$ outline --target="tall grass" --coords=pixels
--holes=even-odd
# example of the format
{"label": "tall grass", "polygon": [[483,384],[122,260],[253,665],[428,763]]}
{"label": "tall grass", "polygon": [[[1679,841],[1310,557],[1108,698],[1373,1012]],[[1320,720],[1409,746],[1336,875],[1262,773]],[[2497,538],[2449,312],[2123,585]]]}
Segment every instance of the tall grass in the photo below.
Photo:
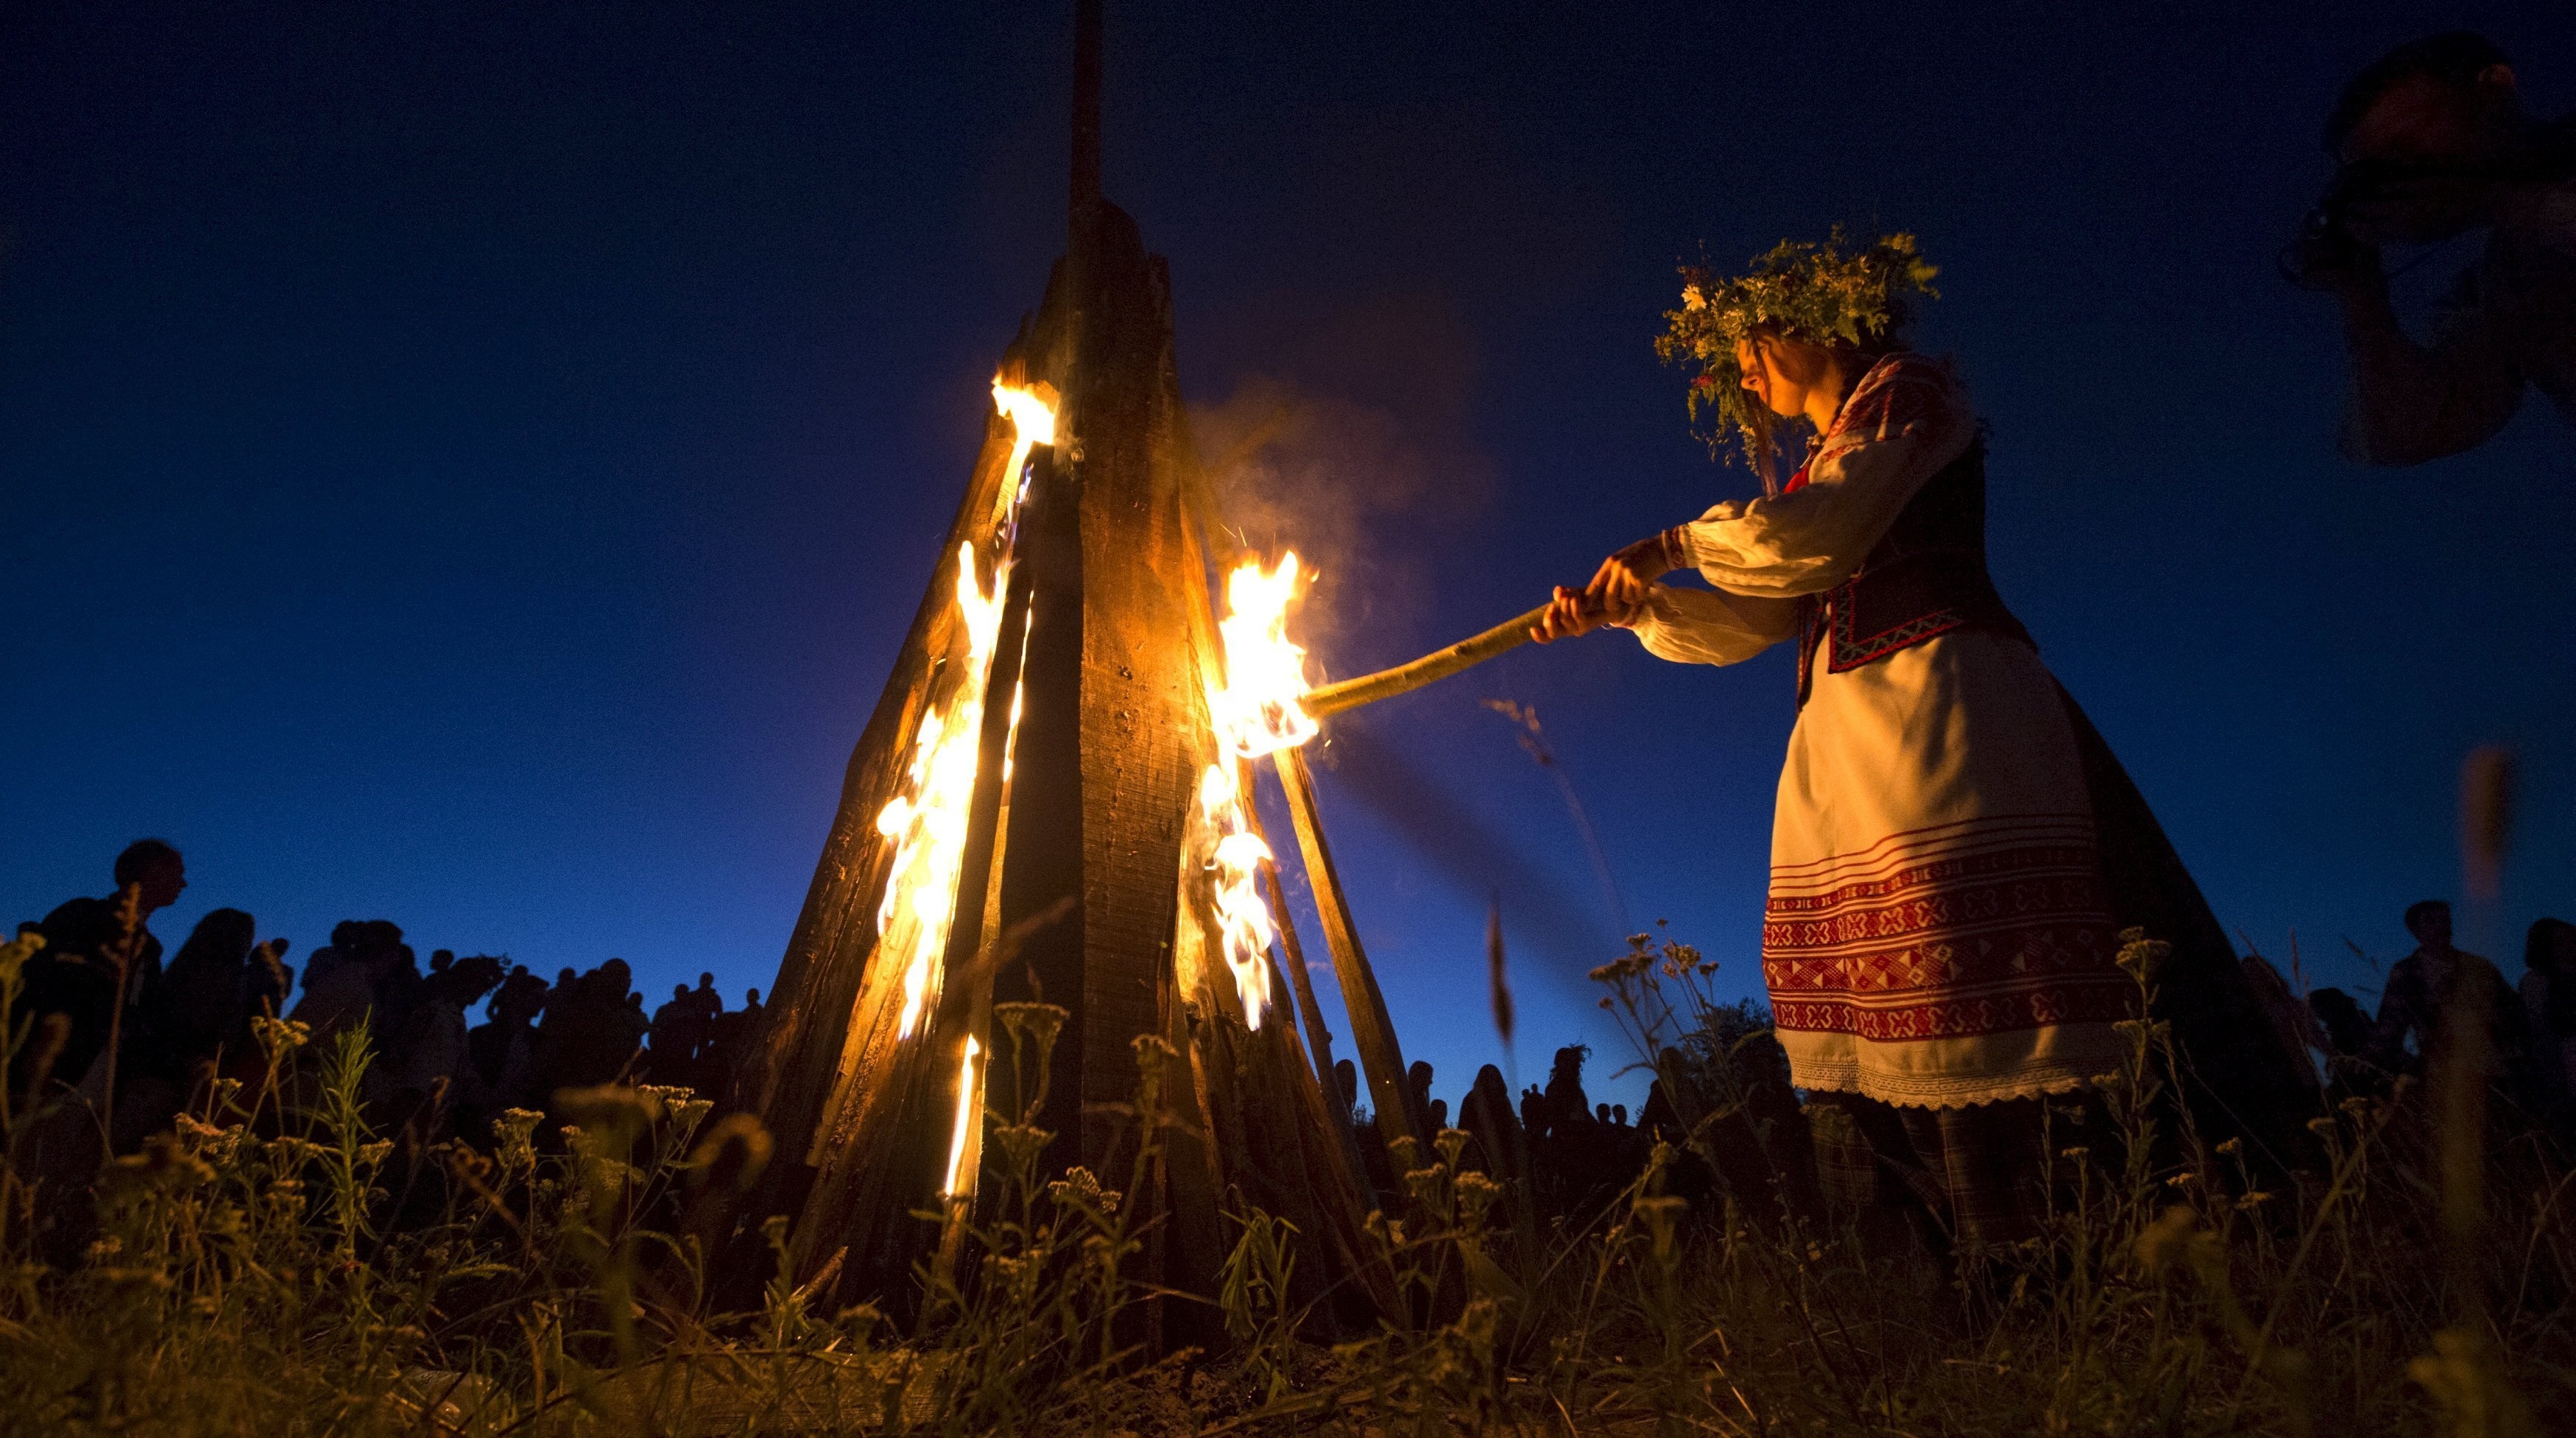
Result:
{"label": "tall grass", "polygon": [[[1256,1208],[1228,1215],[1235,1243],[1200,1331],[1225,1335],[1218,1352],[1156,1352],[1157,1312],[1200,1302],[1135,1280],[1153,1220],[1134,1202],[1168,1127],[1169,1048],[1143,1040],[1125,1173],[1043,1175],[1043,1078],[1062,1013],[1032,1004],[996,1010],[1014,1062],[996,1066],[981,1203],[923,1215],[947,1234],[897,1305],[825,1309],[825,1284],[774,1280],[748,1312],[714,1306],[732,1203],[768,1160],[766,1134],[680,1090],[608,1088],[561,1095],[557,1124],[514,1109],[482,1146],[426,1145],[377,1129],[363,1094],[365,1034],[314,1044],[297,1024],[263,1021],[259,1078],[211,1086],[173,1132],[98,1173],[83,1252],[47,1252],[42,1139],[89,1116],[12,1095],[0,1104],[0,1423],[9,1432],[171,1434],[980,1432],[2265,1433],[2513,1435],[2576,1431],[2576,1250],[2567,1169],[2533,1141],[2444,1153],[2418,1095],[2344,1099],[2314,1121],[2321,1157],[2311,1172],[2269,1179],[2240,1152],[2171,1131],[2176,1060],[2161,1022],[2131,1025],[2127,1060],[2099,1089],[2107,1118],[2058,1143],[2056,1199],[2041,1239],[1945,1261],[1718,1190],[1694,1209],[1673,1192],[1681,1172],[1743,1108],[1723,1060],[1747,1029],[1686,946],[1643,944],[1600,976],[1648,1060],[1685,1059],[1663,1077],[1693,1129],[1605,1204],[1542,1225],[1506,1176],[1476,1171],[1456,1130],[1400,1153],[1403,1197],[1369,1222],[1370,1262],[1404,1302],[1371,1332],[1338,1332],[1295,1280],[1300,1234]],[[0,950],[0,1031],[12,1052],[41,1039],[17,1008],[24,940]],[[2158,946],[2135,939],[2127,966],[2151,991]]]}

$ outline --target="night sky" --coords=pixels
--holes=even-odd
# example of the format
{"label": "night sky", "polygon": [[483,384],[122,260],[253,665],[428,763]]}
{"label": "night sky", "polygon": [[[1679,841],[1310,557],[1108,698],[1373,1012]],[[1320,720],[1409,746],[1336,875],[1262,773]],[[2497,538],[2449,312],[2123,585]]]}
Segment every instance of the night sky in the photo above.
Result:
{"label": "night sky", "polygon": [[[210,906],[243,906],[303,955],[341,918],[391,917],[420,951],[503,952],[544,972],[626,956],[650,998],[710,967],[733,997],[773,977],[859,733],[921,594],[978,440],[992,366],[1061,246],[1071,6],[440,5],[13,5],[0,27],[0,532],[7,542],[0,894],[22,919],[107,885],[112,854],[145,833],[183,846],[194,886],[155,926],[172,946]],[[1326,572],[1307,626],[1320,672],[1349,676],[1465,635],[1588,577],[1600,554],[1751,486],[1710,459],[1649,347],[1686,256],[1735,264],[1784,235],[1910,228],[1943,271],[1918,347],[1956,357],[1992,427],[1991,549],[2002,590],[2136,776],[2226,923],[2311,977],[2367,991],[2405,946],[2400,910],[2458,887],[2455,776],[2470,745],[2509,742],[2522,755],[2521,821],[2503,903],[2463,932],[2515,972],[2523,924],[2576,910],[2576,438],[2538,398],[2485,449],[2413,471],[2363,471],[2335,454],[2341,347],[2328,301],[2284,286],[2272,258],[2327,173],[2316,132],[2341,79],[2397,40],[2468,24],[2517,57],[2532,109],[2576,107],[2576,12],[2561,4],[1947,5],[1110,7],[1107,187],[1172,264],[1182,385],[1212,436],[1286,396],[1302,418],[1236,518],[1256,544],[1298,543]],[[1508,659],[1366,715],[1317,760],[1354,904],[1410,1055],[1432,1059],[1451,1100],[1499,1049],[1483,1004],[1483,909],[1501,890],[1520,997],[1519,1077],[1571,1040],[1625,1060],[1581,973],[1619,950],[1621,926],[1558,787],[1482,700],[1532,704],[1638,928],[1659,917],[1718,960],[1727,993],[1754,992],[1772,793],[1794,705],[1786,651],[1728,671],[1665,666],[1613,633]],[[2471,238],[2437,248],[2401,284],[2420,300],[2477,250]]]}

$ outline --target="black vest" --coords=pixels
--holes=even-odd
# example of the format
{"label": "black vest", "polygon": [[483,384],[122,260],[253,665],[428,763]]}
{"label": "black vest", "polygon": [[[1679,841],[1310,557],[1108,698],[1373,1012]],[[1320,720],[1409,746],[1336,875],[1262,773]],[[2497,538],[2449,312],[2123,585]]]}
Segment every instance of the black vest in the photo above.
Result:
{"label": "black vest", "polygon": [[1829,672],[1847,672],[1958,629],[1981,629],[2031,644],[2027,630],[2007,611],[1985,567],[1983,436],[1927,481],[1850,576],[1830,591],[1801,598],[1798,700],[1802,706],[1812,690],[1814,663],[1821,649]]}

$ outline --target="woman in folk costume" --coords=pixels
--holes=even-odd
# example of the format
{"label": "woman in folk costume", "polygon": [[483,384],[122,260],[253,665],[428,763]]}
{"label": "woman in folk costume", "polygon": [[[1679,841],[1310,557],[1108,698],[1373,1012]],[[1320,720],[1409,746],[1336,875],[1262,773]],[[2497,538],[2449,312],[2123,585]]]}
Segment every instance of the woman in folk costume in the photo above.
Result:
{"label": "woman in folk costume", "polygon": [[[2121,927],[2141,924],[2176,947],[2161,982],[2226,991],[2228,1013],[2198,1045],[2229,1065],[2265,1031],[2247,1031],[2232,948],[2114,759],[2056,683],[1984,566],[1984,435],[1965,390],[1947,365],[1902,348],[1906,303],[1934,274],[1903,234],[1847,254],[1839,232],[1823,246],[1784,243],[1737,280],[1687,268],[1684,301],[1659,349],[1701,364],[1691,403],[1740,437],[1767,494],[1725,504],[1610,556],[1582,594],[1560,588],[1537,637],[1551,640],[1607,623],[1632,630],[1653,655],[1680,663],[1733,664],[1786,640],[1798,644],[1798,715],[1778,789],[1762,959],[1778,1034],[1808,1105],[1830,1194],[1848,1206],[1925,1203],[1965,1247],[2028,1237],[2041,1211],[2042,1096],[2071,1091],[2120,1066],[2138,985],[2118,964]],[[1814,427],[1806,462],[1781,485],[1768,472],[1775,421],[1799,417]],[[2286,1061],[2256,1053],[2256,1068],[2295,1092]],[[2237,1131],[2276,1132],[2283,1115],[2229,1124]],[[1694,568],[1710,589],[1660,582]],[[2247,1107],[2211,1093],[2222,1112]]]}

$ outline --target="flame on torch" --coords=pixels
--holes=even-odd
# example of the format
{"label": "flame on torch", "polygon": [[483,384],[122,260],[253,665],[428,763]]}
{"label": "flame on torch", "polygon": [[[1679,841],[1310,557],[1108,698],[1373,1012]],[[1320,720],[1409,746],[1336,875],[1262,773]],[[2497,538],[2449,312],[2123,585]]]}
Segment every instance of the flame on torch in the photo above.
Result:
{"label": "flame on torch", "polygon": [[[880,949],[901,961],[903,1003],[897,1036],[910,1037],[939,988],[941,962],[952,926],[969,814],[979,761],[978,747],[993,654],[997,644],[1011,567],[1007,536],[989,590],[981,583],[973,544],[961,542],[957,555],[956,603],[967,653],[947,699],[921,722],[905,787],[880,811],[876,827],[896,847],[878,918]],[[1017,499],[1020,469],[1034,445],[1054,442],[1054,412],[1040,392],[995,381],[996,406],[1013,420],[1017,437],[1003,484],[1004,518]]]}

